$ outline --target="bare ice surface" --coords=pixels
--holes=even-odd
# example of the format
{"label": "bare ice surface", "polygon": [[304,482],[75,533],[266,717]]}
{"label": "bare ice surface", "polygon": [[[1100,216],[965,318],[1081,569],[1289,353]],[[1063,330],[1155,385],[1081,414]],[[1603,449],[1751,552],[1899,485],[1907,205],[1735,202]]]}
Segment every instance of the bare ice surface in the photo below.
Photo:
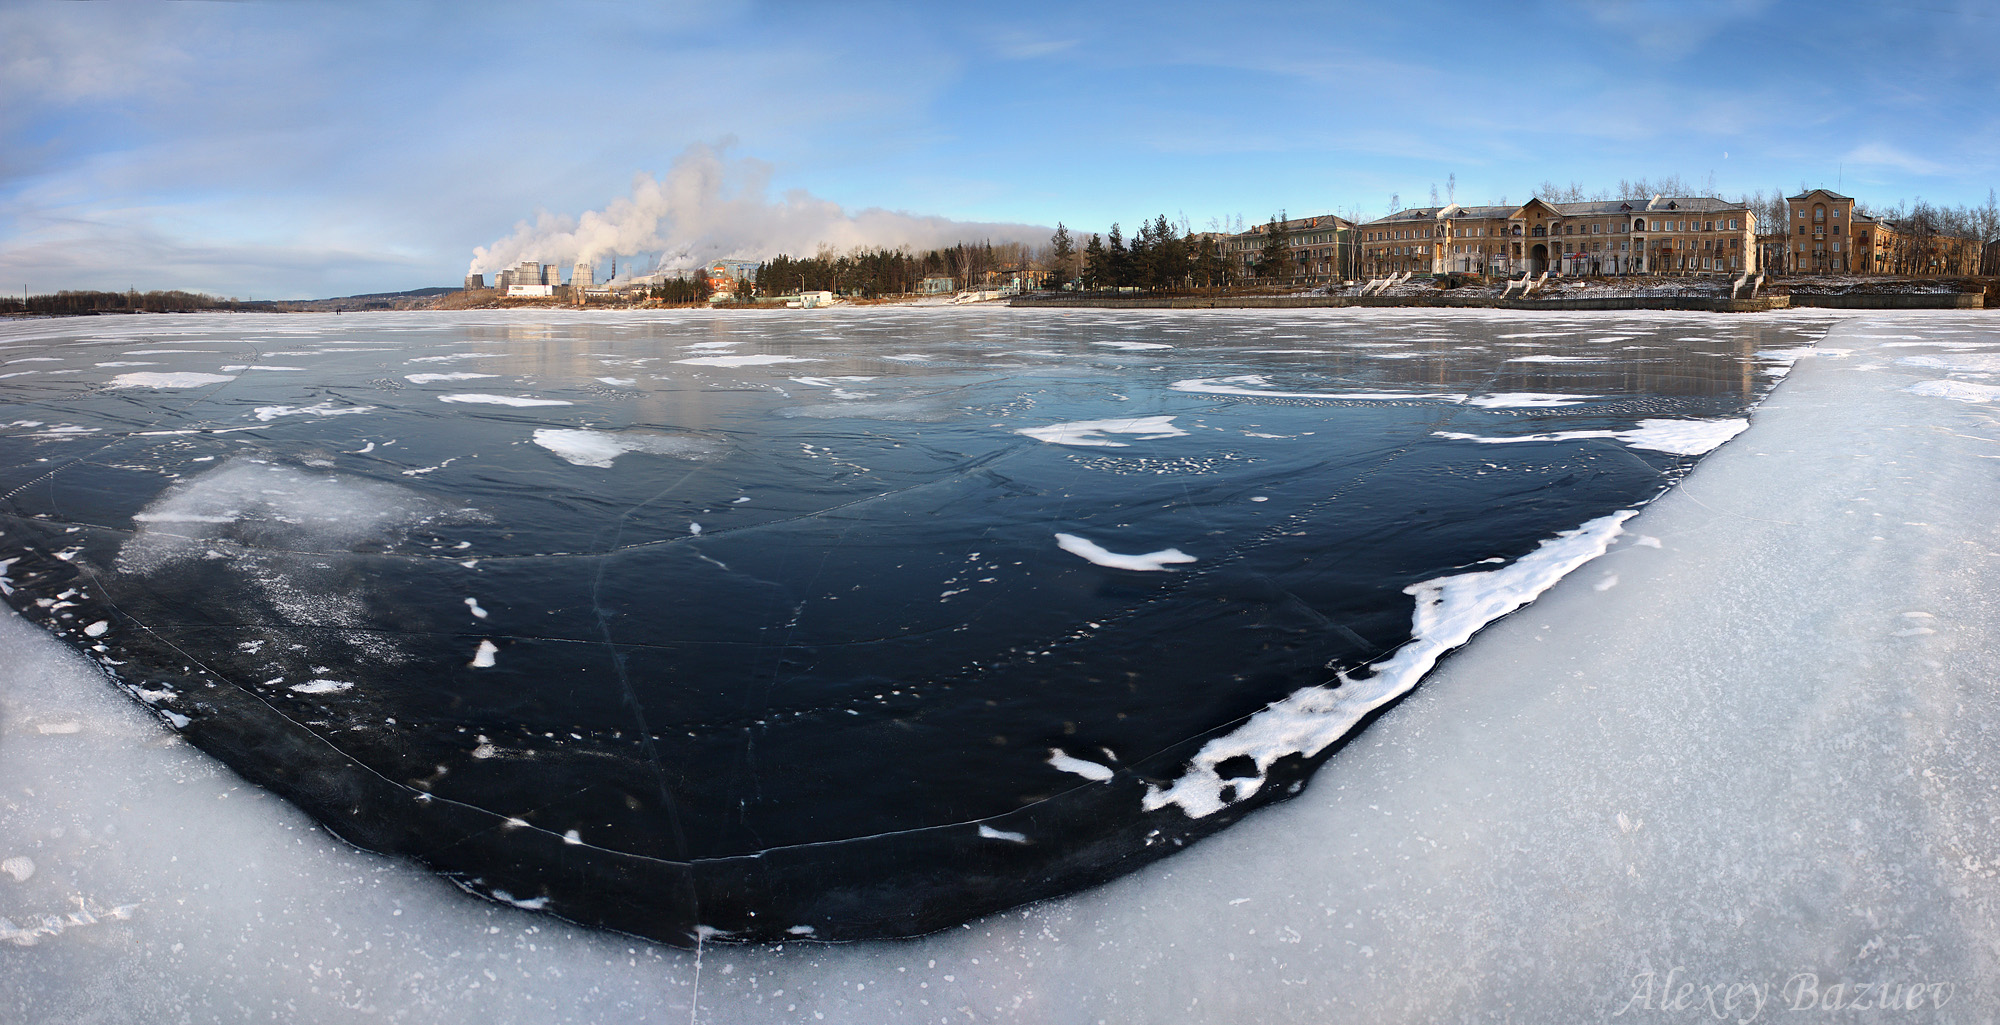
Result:
{"label": "bare ice surface", "polygon": [[[316,1021],[1081,1022],[1717,1020],[1688,1002],[1662,1009],[1672,986],[1730,1005],[1729,1020],[1989,1021],[2000,1006],[2000,826],[2000,717],[1994,463],[2000,439],[1992,405],[1912,388],[1972,371],[1895,362],[1899,355],[2000,352],[2000,315],[1956,312],[1772,317],[1853,354],[1841,360],[1806,354],[1743,432],[1637,515],[1588,536],[1605,549],[1473,639],[1327,761],[1300,794],[1108,884],[908,941],[671,949],[494,902],[477,902],[409,863],[356,851],[191,747],[65,643],[10,613],[0,624],[0,926],[0,1019],[27,1021]],[[151,519],[133,557],[185,565],[232,512],[283,539],[337,528],[312,521],[314,474],[218,461],[220,486],[166,494]],[[1109,755],[1069,740],[1026,753],[1049,772],[1083,787],[1108,787]],[[439,513],[433,503],[386,490],[369,502],[365,539]],[[999,852],[1033,848],[1033,831],[982,822],[965,833]],[[504,595],[458,590],[437,599],[463,622],[475,606],[508,616]],[[523,422],[513,425],[523,450],[560,467]],[[277,687],[349,677],[298,675]]]}

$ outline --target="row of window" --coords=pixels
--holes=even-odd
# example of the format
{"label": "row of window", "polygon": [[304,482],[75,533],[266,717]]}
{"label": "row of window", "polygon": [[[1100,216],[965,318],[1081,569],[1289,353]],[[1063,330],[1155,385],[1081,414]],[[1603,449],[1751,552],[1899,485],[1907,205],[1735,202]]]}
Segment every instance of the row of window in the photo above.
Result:
{"label": "row of window", "polygon": [[[1660,220],[1634,218],[1631,231],[1670,232],[1741,230],[1742,219],[1705,220]],[[1438,237],[1443,234],[1452,237],[1483,237],[1487,235],[1486,227],[1455,227],[1443,230],[1434,228],[1385,230],[1367,233],[1367,241]],[[1553,227],[1546,232],[1538,225],[1532,234],[1617,234],[1622,223],[1591,222],[1586,224],[1562,224],[1558,233]],[[1513,225],[1513,234],[1520,234],[1520,225]]]}
{"label": "row of window", "polygon": [[[1726,260],[1720,256],[1655,256],[1653,264],[1656,269],[1707,270],[1740,269],[1742,265],[1742,254],[1732,254]],[[1589,254],[1570,253],[1564,254],[1563,259],[1574,260]],[[1379,259],[1371,269],[1375,272],[1387,270]],[[1493,254],[1489,260],[1496,265],[1502,262],[1501,254]],[[1643,261],[1640,256],[1631,256],[1635,268]],[[1614,260],[1627,258],[1610,257]]]}

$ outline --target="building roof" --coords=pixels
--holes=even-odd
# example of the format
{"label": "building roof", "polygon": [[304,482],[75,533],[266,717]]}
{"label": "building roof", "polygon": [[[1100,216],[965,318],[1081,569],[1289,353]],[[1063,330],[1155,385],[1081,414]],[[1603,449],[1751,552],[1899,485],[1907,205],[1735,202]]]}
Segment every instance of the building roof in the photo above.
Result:
{"label": "building roof", "polygon": [[[1745,204],[1711,197],[1671,197],[1655,196],[1648,199],[1626,199],[1602,201],[1560,202],[1532,199],[1529,203],[1538,203],[1564,217],[1617,215],[1649,211],[1653,212],[1668,211],[1699,213],[1746,209]],[[1508,219],[1516,217],[1529,205],[1464,207],[1454,204],[1443,207],[1422,207],[1406,209],[1368,222],[1364,226],[1389,226],[1412,222],[1459,218],[1492,219]]]}
{"label": "building roof", "polygon": [[[1338,230],[1354,227],[1353,223],[1337,215],[1329,214],[1287,219],[1281,222],[1287,232],[1332,228]],[[1244,238],[1263,234],[1268,226],[1267,223],[1254,225],[1241,232],[1216,236],[1226,238]],[[1207,233],[1195,233],[1187,237],[1194,238]]]}
{"label": "building roof", "polygon": [[1816,188],[1791,197],[1787,197],[1787,202],[1801,201],[1809,198],[1815,194],[1821,194],[1831,199],[1843,201],[1850,201],[1854,198],[1821,188]]}

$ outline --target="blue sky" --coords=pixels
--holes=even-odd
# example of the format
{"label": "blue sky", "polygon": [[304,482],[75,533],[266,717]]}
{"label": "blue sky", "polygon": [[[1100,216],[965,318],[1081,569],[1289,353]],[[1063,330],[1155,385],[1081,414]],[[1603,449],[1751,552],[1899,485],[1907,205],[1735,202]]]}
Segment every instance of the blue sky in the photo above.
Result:
{"label": "blue sky", "polygon": [[760,203],[898,211],[965,221],[1102,228],[1163,213],[1192,222],[1324,212],[1382,214],[1394,195],[1418,204],[1455,174],[1460,202],[1523,201],[1543,179],[1609,189],[1620,179],[1677,174],[1730,195],[1825,184],[1880,206],[1913,199],[1977,205],[2000,180],[2000,6],[1963,1],[1409,3],[1390,4],[1043,4],[969,11],[942,4],[793,3],[388,5],[315,3],[0,3],[0,293],[75,287],[183,287],[242,297],[307,297],[457,283],[474,254],[543,212],[571,218],[630,194],[636,173],[662,177],[695,147],[719,160],[721,188],[749,218]]}

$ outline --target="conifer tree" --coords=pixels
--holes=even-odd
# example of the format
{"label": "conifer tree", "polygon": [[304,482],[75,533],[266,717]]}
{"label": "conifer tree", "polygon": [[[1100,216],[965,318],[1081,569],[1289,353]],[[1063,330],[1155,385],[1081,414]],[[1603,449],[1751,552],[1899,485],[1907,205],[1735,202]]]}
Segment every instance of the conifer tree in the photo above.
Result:
{"label": "conifer tree", "polygon": [[1083,273],[1084,283],[1087,288],[1099,288],[1109,283],[1111,272],[1108,254],[1100,237],[1094,233],[1089,236],[1084,251],[1084,268]]}
{"label": "conifer tree", "polygon": [[1072,276],[1070,268],[1075,254],[1075,247],[1071,237],[1063,223],[1059,221],[1057,229],[1051,239],[1050,248],[1051,272],[1062,281],[1067,282]]}
{"label": "conifer tree", "polygon": [[1258,266],[1259,277],[1286,279],[1292,275],[1292,258],[1288,231],[1285,226],[1286,215],[1282,212],[1267,222],[1265,239]]}
{"label": "conifer tree", "polygon": [[1122,287],[1130,284],[1131,264],[1130,254],[1123,237],[1119,224],[1113,222],[1107,235],[1106,258],[1108,273],[1108,284],[1117,287]]}

